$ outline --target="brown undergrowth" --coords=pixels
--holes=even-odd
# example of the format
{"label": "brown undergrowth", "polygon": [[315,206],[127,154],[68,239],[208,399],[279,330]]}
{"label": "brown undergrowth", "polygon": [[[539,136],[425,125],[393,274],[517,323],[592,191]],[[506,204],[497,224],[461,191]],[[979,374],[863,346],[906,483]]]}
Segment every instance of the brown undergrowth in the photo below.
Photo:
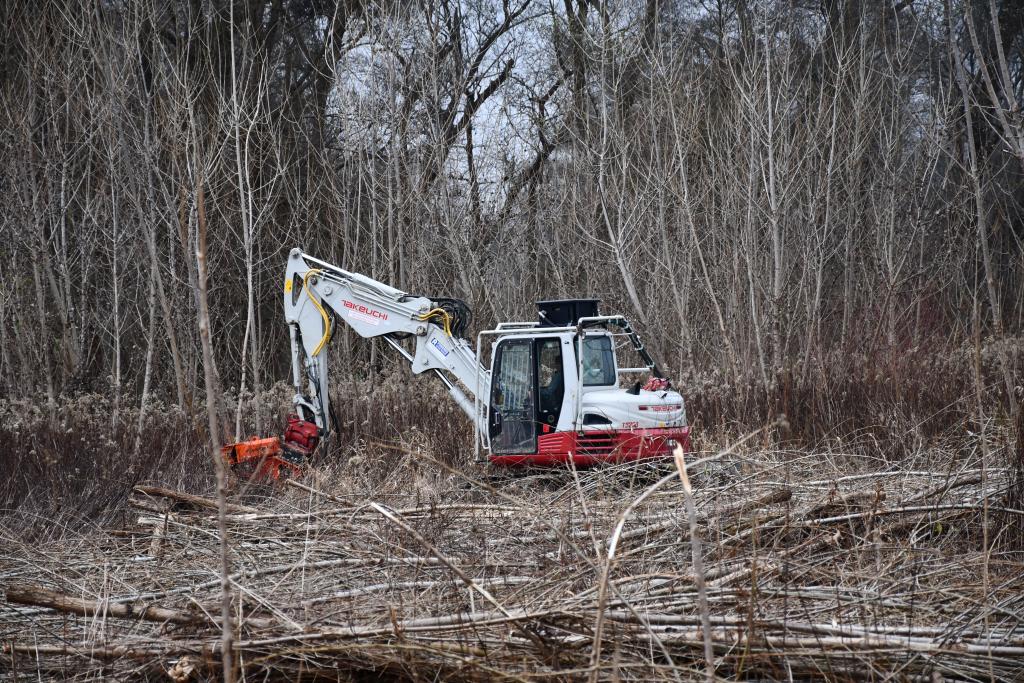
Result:
{"label": "brown undergrowth", "polygon": [[[235,487],[230,521],[240,667],[248,680],[354,680],[377,676],[399,680],[685,680],[703,674],[705,639],[710,639],[717,675],[737,679],[852,680],[926,677],[1014,680],[1024,659],[1022,421],[1014,425],[1000,409],[1005,397],[994,377],[984,376],[983,410],[978,413],[970,374],[950,355],[936,362],[910,356],[877,373],[820,374],[744,391],[681,381],[697,436],[690,462],[706,586],[707,615],[701,614],[680,485],[670,463],[508,474],[472,462],[472,431],[438,386],[398,372],[379,380],[339,383],[335,396],[337,434],[300,483]],[[216,536],[213,510],[180,494],[211,495],[212,477],[196,423],[178,409],[155,406],[146,414],[137,456],[138,417],[123,409],[113,425],[109,401],[93,395],[64,402],[55,413],[30,400],[0,404],[4,514],[0,521],[3,664],[15,679],[129,677],[196,681],[217,677]],[[257,397],[245,396],[243,436],[256,432],[255,414],[272,434],[287,414],[288,389],[280,385]],[[780,412],[787,420],[765,427]]]}
{"label": "brown undergrowth", "polygon": [[[1024,575],[1019,557],[1000,549],[999,515],[1022,515],[997,503],[1009,485],[1007,468],[981,467],[979,447],[968,460],[938,449],[922,450],[897,468],[852,453],[761,448],[749,441],[729,450],[689,455],[706,591],[699,599],[680,480],[670,462],[497,477],[482,467],[449,468],[421,449],[395,449],[391,469],[383,476],[340,462],[316,468],[299,483],[237,491],[228,508],[236,611],[236,660],[246,680],[622,680],[688,680],[703,674],[705,642],[711,646],[717,676],[747,680],[881,680],[893,674],[906,679],[1015,680],[1024,657]],[[65,529],[59,540],[27,543],[4,533],[0,635],[5,666],[26,678],[209,680],[218,677],[218,579],[215,501],[142,486],[128,499],[124,521],[98,530]]]}

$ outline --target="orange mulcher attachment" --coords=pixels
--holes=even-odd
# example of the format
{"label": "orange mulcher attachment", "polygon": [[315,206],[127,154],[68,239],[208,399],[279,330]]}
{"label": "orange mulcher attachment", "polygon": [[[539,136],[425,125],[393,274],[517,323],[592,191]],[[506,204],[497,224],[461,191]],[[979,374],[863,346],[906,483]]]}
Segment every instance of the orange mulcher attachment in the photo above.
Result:
{"label": "orange mulcher attachment", "polygon": [[303,420],[296,415],[288,415],[288,426],[283,437],[255,438],[222,447],[222,456],[235,474],[241,478],[259,481],[279,480],[285,478],[301,476],[303,464],[316,448],[319,438],[319,431],[315,424]]}

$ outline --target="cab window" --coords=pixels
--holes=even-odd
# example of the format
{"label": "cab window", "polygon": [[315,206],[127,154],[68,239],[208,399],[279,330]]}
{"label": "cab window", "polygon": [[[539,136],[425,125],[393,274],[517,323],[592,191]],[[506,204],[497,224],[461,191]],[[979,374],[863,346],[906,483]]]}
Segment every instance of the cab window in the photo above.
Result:
{"label": "cab window", "polygon": [[606,336],[584,338],[582,345],[581,364],[582,380],[583,386],[611,386],[617,384],[614,354],[611,337]]}
{"label": "cab window", "polygon": [[540,423],[550,429],[557,424],[564,396],[564,381],[562,361],[561,340],[557,338],[540,340],[537,343],[537,353],[538,406],[538,418]]}

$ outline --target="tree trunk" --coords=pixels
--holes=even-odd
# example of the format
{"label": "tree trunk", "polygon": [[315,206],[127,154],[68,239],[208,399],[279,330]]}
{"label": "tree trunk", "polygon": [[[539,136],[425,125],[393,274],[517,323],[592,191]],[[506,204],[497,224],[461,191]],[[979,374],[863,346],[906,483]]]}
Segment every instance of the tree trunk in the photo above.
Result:
{"label": "tree trunk", "polygon": [[133,451],[136,458],[140,453],[147,406],[151,385],[156,328],[156,289],[155,282],[151,279],[149,288],[148,305],[147,347],[142,391],[140,399],[135,442]]}
{"label": "tree trunk", "polygon": [[220,541],[222,652],[223,675],[226,683],[234,683],[233,650],[231,568],[227,530],[227,477],[225,461],[220,452],[217,383],[214,370],[207,288],[208,274],[206,240],[206,220],[203,182],[200,178],[197,190],[197,217],[198,233],[196,258],[198,274],[199,329],[201,341],[206,392],[210,454],[215,466],[217,485],[218,513],[218,526]]}

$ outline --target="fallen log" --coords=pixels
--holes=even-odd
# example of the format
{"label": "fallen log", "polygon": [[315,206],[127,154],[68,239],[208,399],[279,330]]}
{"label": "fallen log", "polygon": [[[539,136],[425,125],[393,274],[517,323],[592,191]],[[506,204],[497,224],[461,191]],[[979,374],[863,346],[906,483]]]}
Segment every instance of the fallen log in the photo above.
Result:
{"label": "fallen log", "polygon": [[166,608],[151,605],[139,607],[130,602],[112,603],[106,600],[91,600],[75,597],[40,587],[27,585],[13,585],[6,589],[6,600],[11,603],[44,607],[62,612],[92,617],[103,615],[118,618],[127,618],[158,622],[166,622],[182,624],[210,623],[210,618],[204,614]]}
{"label": "fallen log", "polygon": [[[736,518],[747,513],[774,505],[788,502],[792,497],[792,490],[788,488],[779,488],[753,499],[741,501],[725,506],[712,516],[704,514],[699,515],[698,520],[701,524],[714,528],[727,524],[731,526],[739,524],[744,521]],[[669,529],[681,524],[681,517],[668,519],[624,532],[620,536],[620,542],[646,536]]]}
{"label": "fallen log", "polygon": [[747,513],[771,506],[788,502],[792,499],[793,493],[791,488],[779,488],[753,499],[740,501],[723,507],[712,516],[707,517],[706,522],[709,527],[717,527],[724,524],[733,525],[748,521],[744,519],[733,519]]}
{"label": "fallen log", "polygon": [[86,642],[54,645],[3,643],[0,652],[7,654],[27,654],[34,658],[42,656],[74,656],[102,660],[115,660],[124,658],[146,660],[185,653],[196,653],[200,651],[199,647],[169,639],[167,647],[140,647],[122,644],[108,645]]}
{"label": "fallen log", "polygon": [[[150,496],[167,498],[182,503],[214,511],[218,510],[218,504],[217,500],[201,496],[181,492],[157,486],[138,485],[133,488],[135,492]],[[240,513],[259,513],[259,509],[233,503],[227,503],[226,508],[229,512]]]}
{"label": "fallen log", "polygon": [[825,510],[860,508],[866,505],[876,505],[886,500],[886,493],[882,491],[856,491],[848,493],[832,495],[802,510],[798,515],[803,518],[810,518],[818,515]]}
{"label": "fallen log", "polygon": [[[13,585],[6,589],[6,600],[10,603],[49,608],[61,612],[90,617],[107,617],[142,620],[162,623],[219,625],[219,619],[203,613],[161,607],[153,605],[139,606],[134,602],[112,602],[108,600],[90,600],[31,585]],[[270,628],[276,624],[273,620],[262,618],[249,618],[244,620],[245,625],[255,628]]]}

